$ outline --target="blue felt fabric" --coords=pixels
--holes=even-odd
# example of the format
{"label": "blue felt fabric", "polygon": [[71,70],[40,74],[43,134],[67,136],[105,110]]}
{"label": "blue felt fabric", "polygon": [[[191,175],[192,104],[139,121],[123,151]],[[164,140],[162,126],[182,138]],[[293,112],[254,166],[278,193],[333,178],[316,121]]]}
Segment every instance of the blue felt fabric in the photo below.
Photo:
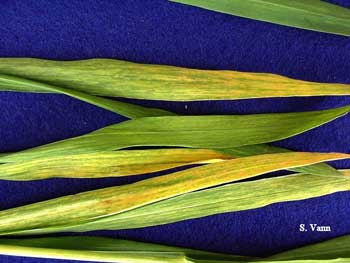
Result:
{"label": "blue felt fabric", "polygon": [[[270,72],[305,80],[328,82],[350,83],[350,38],[290,28],[221,14],[159,0],[96,0],[13,0],[0,2],[0,57],[33,57],[66,60],[101,57],[122,59],[146,63],[154,63],[210,69],[229,69],[259,72]],[[219,215],[173,224],[136,230],[120,231],[106,231],[94,233],[109,236],[245,255],[260,256],[350,233],[350,193],[345,192],[311,200],[272,205],[261,209]],[[0,92],[0,151],[14,151],[82,134],[107,125],[125,120],[123,117],[61,95],[43,95]],[[270,99],[237,101],[181,103],[153,102],[137,102],[144,105],[151,105],[185,114],[226,114],[268,112],[284,112],[323,109],[350,104],[350,97],[317,97],[310,98]],[[0,210],[91,189],[128,183],[143,177],[136,178],[85,180],[48,180],[22,183],[0,181]],[[350,117],[343,117],[319,128],[277,144],[296,150],[350,152]],[[313,223],[331,225],[332,233],[299,233],[299,224]],[[0,262],[59,262],[54,260],[27,259],[1,256]],[[332,163],[339,168],[350,168],[350,161]],[[350,6],[350,0],[330,1],[345,6]]]}

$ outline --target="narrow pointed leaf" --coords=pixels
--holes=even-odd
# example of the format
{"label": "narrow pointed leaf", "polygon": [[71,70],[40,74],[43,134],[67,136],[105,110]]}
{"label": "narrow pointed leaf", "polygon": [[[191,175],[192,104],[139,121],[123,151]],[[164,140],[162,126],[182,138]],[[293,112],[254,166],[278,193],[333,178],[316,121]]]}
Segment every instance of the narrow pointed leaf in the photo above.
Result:
{"label": "narrow pointed leaf", "polygon": [[[119,60],[97,59],[78,61],[54,61],[25,58],[0,58],[0,73],[34,80],[69,89],[102,96],[157,100],[182,101],[239,99],[277,97],[344,95],[350,95],[349,85],[324,83],[318,83],[296,80],[276,75],[263,73],[248,73],[232,71],[214,70],[203,70],[180,68],[171,66],[138,64]],[[43,92],[42,89],[33,86],[29,89],[24,86],[0,86],[1,90]]]}
{"label": "narrow pointed leaf", "polygon": [[[238,157],[244,157],[251,156],[259,154],[265,154],[280,153],[291,152],[290,150],[283,148],[269,145],[265,144],[261,144],[259,145],[254,145],[244,146],[236,148],[221,149],[217,150],[217,151],[229,156]],[[343,175],[339,171],[327,164],[323,163],[313,165],[295,168],[288,169],[288,170],[299,173],[312,174],[316,175],[333,176],[339,176]]]}
{"label": "narrow pointed leaf", "polygon": [[203,149],[161,149],[159,150],[138,150],[116,151],[76,154],[70,154],[47,157],[43,157],[39,159],[33,159],[0,165],[0,179],[5,180],[12,180],[23,181],[43,179],[58,177],[67,178],[90,178],[126,176],[149,173],[192,164],[201,164],[217,162],[234,158],[214,151]]}
{"label": "narrow pointed leaf", "polygon": [[[128,150],[60,155],[56,156],[42,157],[39,159],[32,159],[4,164],[0,166],[0,179],[4,180],[23,181],[35,180],[51,178],[91,178],[127,176],[155,172],[173,168],[195,164],[207,164],[240,157],[245,157],[263,154],[291,152],[282,148],[265,145],[254,145],[238,148],[221,150],[217,151],[202,149],[170,149],[148,150]],[[288,169],[291,171],[328,176],[342,176],[342,174],[332,167],[323,163],[302,167]]]}
{"label": "narrow pointed leaf", "polygon": [[173,197],[199,190],[252,177],[274,171],[313,164],[319,162],[349,158],[350,155],[335,153],[326,154],[322,153],[279,153],[240,158],[202,166],[163,176],[140,181],[132,184],[102,189],[59,198],[26,206],[0,212],[0,235],[17,234],[34,234],[67,231],[86,231],[102,229],[110,229],[103,224],[94,223],[109,217]]}
{"label": "narrow pointed leaf", "polygon": [[319,0],[295,0],[291,1],[281,0],[222,0],[218,1],[214,0],[170,0],[170,1],[199,7],[219,12],[257,20],[264,21],[287,26],[328,33],[347,36],[350,36],[350,11],[345,8]]}
{"label": "narrow pointed leaf", "polygon": [[109,238],[95,237],[56,237],[52,238],[16,239],[0,239],[0,254],[23,256],[31,257],[48,258],[64,259],[83,260],[97,262],[137,263],[163,263],[167,262],[172,263],[195,263],[210,260],[222,262],[230,262],[245,261],[249,258],[238,256],[221,254],[202,251],[155,244],[113,239]]}
{"label": "narrow pointed leaf", "polygon": [[8,76],[0,73],[0,89],[5,89],[9,88],[14,89],[18,89],[24,91],[35,89],[42,92],[51,92],[63,94],[83,101],[105,109],[122,115],[132,119],[137,118],[143,117],[160,116],[168,116],[175,115],[173,113],[158,109],[148,108],[140,106],[122,102],[112,100],[91,95],[83,92],[71,89],[63,88],[18,77]]}
{"label": "narrow pointed leaf", "polygon": [[[297,263],[301,262],[318,263],[339,262],[344,263],[350,261],[349,250],[349,244],[350,236],[345,236],[341,237],[289,251],[267,258],[251,258],[233,255],[227,255],[177,247],[173,247],[155,244],[130,241],[99,237],[67,237],[32,238],[30,239],[0,239],[0,254],[18,256],[45,258],[80,260],[98,262],[139,263],[206,263],[210,262],[225,263],[240,263],[245,262],[250,263],[265,262],[276,263],[280,262],[289,263]],[[318,252],[323,253],[325,259],[318,258]],[[288,257],[280,259],[280,256],[288,255]]]}
{"label": "narrow pointed leaf", "polygon": [[320,111],[293,113],[220,116],[184,116],[154,117],[144,118],[128,121],[115,125],[109,126],[86,135],[45,145],[20,152],[7,155],[0,157],[0,162],[11,162],[23,160],[30,158],[39,158],[68,153],[73,154],[101,151],[107,151],[142,146],[163,146],[216,149],[231,148],[264,143],[280,140],[296,135],[331,121],[344,115],[349,112],[350,106],[335,109]]}
{"label": "narrow pointed leaf", "polygon": [[74,228],[74,230],[83,231],[90,228],[95,225],[103,225],[108,229],[128,229],[159,225],[223,213],[259,208],[275,203],[281,202],[294,201],[323,196],[337,192],[350,190],[350,176],[336,177],[331,177],[303,174],[285,176],[265,179],[248,182],[237,183],[191,193],[185,194],[118,214],[91,223],[87,226],[83,225],[79,228]]}

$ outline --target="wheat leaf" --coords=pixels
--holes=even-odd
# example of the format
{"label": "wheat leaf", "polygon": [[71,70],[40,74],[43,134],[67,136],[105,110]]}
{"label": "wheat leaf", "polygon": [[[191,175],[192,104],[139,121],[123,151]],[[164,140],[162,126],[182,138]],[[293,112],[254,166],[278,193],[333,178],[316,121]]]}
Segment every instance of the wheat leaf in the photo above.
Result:
{"label": "wheat leaf", "polygon": [[[253,145],[234,148],[221,149],[218,147],[237,146],[252,143],[266,142],[266,136],[272,140],[288,135],[290,136],[321,124],[343,115],[348,111],[348,107],[325,111],[284,114],[266,114],[239,116],[172,117],[166,117],[162,119],[147,118],[115,125],[99,130],[90,134],[70,139],[12,154],[1,154],[0,161],[6,164],[0,165],[0,179],[15,180],[33,180],[57,177],[70,177],[79,178],[117,176],[124,176],[158,171],[191,164],[209,163],[221,160],[267,153],[288,152],[284,149],[265,145]],[[152,151],[112,151],[117,149],[143,145],[176,146],[219,148],[214,151],[202,149],[197,150],[189,149],[167,149]],[[325,164],[317,164],[305,167],[291,169],[292,171],[330,176],[339,174],[337,170]],[[161,121],[165,121],[169,124],[165,128]],[[208,140],[213,144],[207,144]],[[247,137],[242,136],[243,132]],[[142,143],[137,142],[141,139]]]}
{"label": "wheat leaf", "polygon": [[347,36],[350,36],[350,11],[345,8],[319,0],[295,0],[291,1],[281,0],[198,0],[170,0],[170,1],[199,7],[219,12],[238,16],[287,26],[328,33]]}
{"label": "wheat leaf", "polygon": [[221,254],[195,250],[148,243],[145,243],[107,238],[97,237],[57,237],[53,238],[14,239],[0,239],[0,254],[46,258],[82,260],[98,262],[138,263],[189,263],[193,262],[197,263],[209,260],[224,262],[234,262],[248,259],[249,258],[238,256]]}
{"label": "wheat leaf", "polygon": [[178,116],[141,118],[106,127],[89,134],[41,146],[20,152],[4,155],[0,159],[0,163],[12,162],[24,160],[32,158],[44,158],[53,155],[61,155],[115,150],[141,146],[164,146],[197,148],[214,149],[231,148],[264,143],[280,140],[296,135],[326,123],[347,114],[350,108],[349,106],[329,110],[295,113],[263,114],[221,116]]}
{"label": "wheat leaf", "polygon": [[[216,151],[224,154],[228,156],[236,157],[244,157],[256,155],[261,154],[282,153],[287,152],[291,152],[290,150],[283,148],[269,145],[265,144],[261,144],[255,145],[244,146],[236,148],[220,149]],[[332,176],[343,175],[339,171],[327,164],[323,163],[313,165],[295,168],[288,169],[288,170],[299,173],[311,174],[316,175]]]}
{"label": "wheat leaf", "polygon": [[[34,80],[69,89],[102,96],[134,98],[139,99],[178,101],[211,100],[240,99],[275,97],[344,95],[350,95],[350,85],[323,83],[318,83],[296,80],[272,74],[258,73],[248,73],[232,71],[214,70],[203,70],[180,68],[171,66],[138,64],[119,60],[96,59],[77,61],[54,61],[25,58],[0,58],[0,73]],[[33,92],[43,92],[42,89],[33,86],[29,89],[21,86],[10,86],[2,85],[0,89],[5,90]]]}
{"label": "wheat leaf", "polygon": [[87,225],[83,225],[78,228],[74,228],[75,231],[83,231],[98,225],[103,225],[108,229],[127,229],[144,227],[165,224],[217,214],[259,208],[278,202],[297,201],[317,197],[330,194],[337,192],[350,190],[350,176],[334,177],[329,177],[305,174],[295,174],[286,176],[264,179],[248,182],[237,183],[206,190],[185,194],[118,214],[98,220]]}
{"label": "wheat leaf", "polygon": [[277,261],[300,260],[326,260],[337,259],[338,257],[347,258],[350,262],[350,236],[343,236],[334,239],[302,247],[302,248],[293,249],[267,258],[270,260]]}
{"label": "wheat leaf", "polygon": [[133,150],[119,151],[97,152],[77,154],[70,154],[44,157],[37,159],[33,159],[0,165],[0,179],[7,180],[25,181],[52,178],[91,178],[127,176],[155,172],[178,167],[194,164],[202,164],[218,162],[228,159],[232,159],[233,157],[209,150],[203,149],[161,149],[157,150]]}
{"label": "wheat leaf", "polygon": [[[284,252],[268,258],[253,258],[215,253],[207,252],[198,250],[154,244],[99,237],[72,237],[66,236],[62,237],[37,238],[25,239],[0,239],[0,254],[6,255],[45,258],[80,260],[98,262],[141,263],[206,263],[210,262],[225,263],[243,263],[241,262],[254,263],[262,262],[269,263],[299,263],[303,262],[314,263],[325,263],[334,262],[345,263],[349,262],[349,248],[350,240],[349,236],[345,236],[307,246],[293,250]],[[318,256],[320,251],[324,255],[321,260]]]}
{"label": "wheat leaf", "polygon": [[[245,157],[264,154],[291,152],[282,148],[265,145],[254,145],[237,148],[220,150],[194,149],[176,149],[138,150],[104,151],[76,154],[57,155],[7,163],[0,166],[0,179],[4,180],[21,181],[26,181],[53,178],[88,178],[115,177],[135,175],[155,172],[173,168],[195,164],[207,164],[240,157]],[[289,169],[290,171],[328,176],[341,176],[342,174],[332,167],[323,163],[302,167]]]}
{"label": "wheat leaf", "polygon": [[[320,153],[279,153],[240,158],[201,166],[163,176],[140,181],[132,184],[102,189],[59,198],[26,206],[0,212],[0,235],[13,234],[34,234],[67,231],[86,231],[102,229],[110,229],[102,223],[94,223],[112,216],[177,196],[199,190],[252,177],[274,171],[313,164],[319,162],[349,158],[347,154],[332,153],[328,154]],[[333,178],[340,180],[338,176]],[[131,225],[128,220],[127,225]]]}
{"label": "wheat leaf", "polygon": [[95,96],[79,91],[71,89],[63,88],[18,77],[3,75],[5,74],[0,74],[0,89],[5,89],[9,88],[14,89],[18,89],[21,91],[29,91],[33,89],[43,92],[52,92],[66,95],[83,101],[102,108],[122,115],[132,119],[136,118],[156,116],[168,116],[175,115],[173,113],[159,109],[149,108],[122,102],[112,100]]}

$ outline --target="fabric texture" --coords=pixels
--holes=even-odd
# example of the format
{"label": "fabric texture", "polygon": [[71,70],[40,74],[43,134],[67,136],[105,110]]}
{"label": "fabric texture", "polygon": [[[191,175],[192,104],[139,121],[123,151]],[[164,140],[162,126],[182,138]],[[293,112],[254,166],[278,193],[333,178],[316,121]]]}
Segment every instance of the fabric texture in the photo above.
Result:
{"label": "fabric texture", "polygon": [[[217,13],[162,0],[128,0],[124,1],[106,0],[95,1],[89,0],[14,0],[1,2],[0,31],[0,57],[31,57],[60,60],[71,60],[91,58],[114,58],[143,63],[163,64],[208,69],[228,69],[252,72],[269,72],[304,80],[326,82],[350,83],[350,38],[285,27]],[[350,233],[350,192],[345,192],[304,201],[276,204],[263,208],[240,212],[223,214],[161,226],[122,231],[99,231],[91,234],[166,244],[213,251],[255,256],[264,256],[284,250]],[[125,118],[65,96],[58,95],[0,92],[0,152],[15,151],[83,134],[101,127],[125,120]],[[350,104],[350,97],[333,97],[293,98],[208,102],[174,102],[136,101],[137,103],[171,110],[183,114],[238,114],[299,111],[326,109]],[[0,209],[5,209],[78,192],[127,183],[148,177],[83,180],[56,179],[30,182],[14,182],[0,181]],[[275,144],[299,151],[350,152],[350,119],[346,116],[313,130]],[[299,233],[299,224],[331,225],[332,232],[322,233],[311,232]],[[71,262],[53,260],[0,256],[0,263],[36,262]],[[331,163],[338,168],[350,168],[349,160]],[[349,8],[350,0],[329,1]]]}

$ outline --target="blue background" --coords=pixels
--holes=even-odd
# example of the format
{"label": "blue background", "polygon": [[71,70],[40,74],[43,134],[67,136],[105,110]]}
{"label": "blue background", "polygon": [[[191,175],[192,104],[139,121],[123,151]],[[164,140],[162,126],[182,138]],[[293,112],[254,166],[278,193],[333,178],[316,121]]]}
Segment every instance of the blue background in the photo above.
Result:
{"label": "blue background", "polygon": [[[350,83],[350,38],[284,27],[216,13],[160,0],[127,0],[123,1],[61,0],[14,0],[0,2],[0,57],[32,57],[62,60],[93,58],[115,58],[144,63],[153,63],[211,69],[229,69],[254,72],[270,72],[304,80],[328,82]],[[95,234],[237,254],[260,256],[350,233],[350,192],[345,192],[305,201],[277,204],[254,210],[219,215],[167,225],[127,231],[102,231]],[[83,134],[101,127],[125,120],[125,118],[65,96],[0,92],[0,152],[15,151]],[[350,104],[350,97],[317,97],[309,98],[271,99],[235,101],[182,103],[152,102],[137,102],[144,105],[150,105],[186,114],[226,114],[300,111],[323,109]],[[33,182],[0,182],[0,210],[82,191],[131,182],[146,177],[119,179],[77,180],[56,179]],[[347,116],[302,135],[277,143],[290,149],[308,151],[329,151],[350,152],[350,120]],[[302,233],[297,230],[302,223],[307,224],[312,223],[331,225],[332,233]],[[54,260],[26,259],[1,256],[0,262],[58,262]],[[339,168],[350,168],[350,161],[332,163]],[[350,7],[350,0],[328,2]]]}

